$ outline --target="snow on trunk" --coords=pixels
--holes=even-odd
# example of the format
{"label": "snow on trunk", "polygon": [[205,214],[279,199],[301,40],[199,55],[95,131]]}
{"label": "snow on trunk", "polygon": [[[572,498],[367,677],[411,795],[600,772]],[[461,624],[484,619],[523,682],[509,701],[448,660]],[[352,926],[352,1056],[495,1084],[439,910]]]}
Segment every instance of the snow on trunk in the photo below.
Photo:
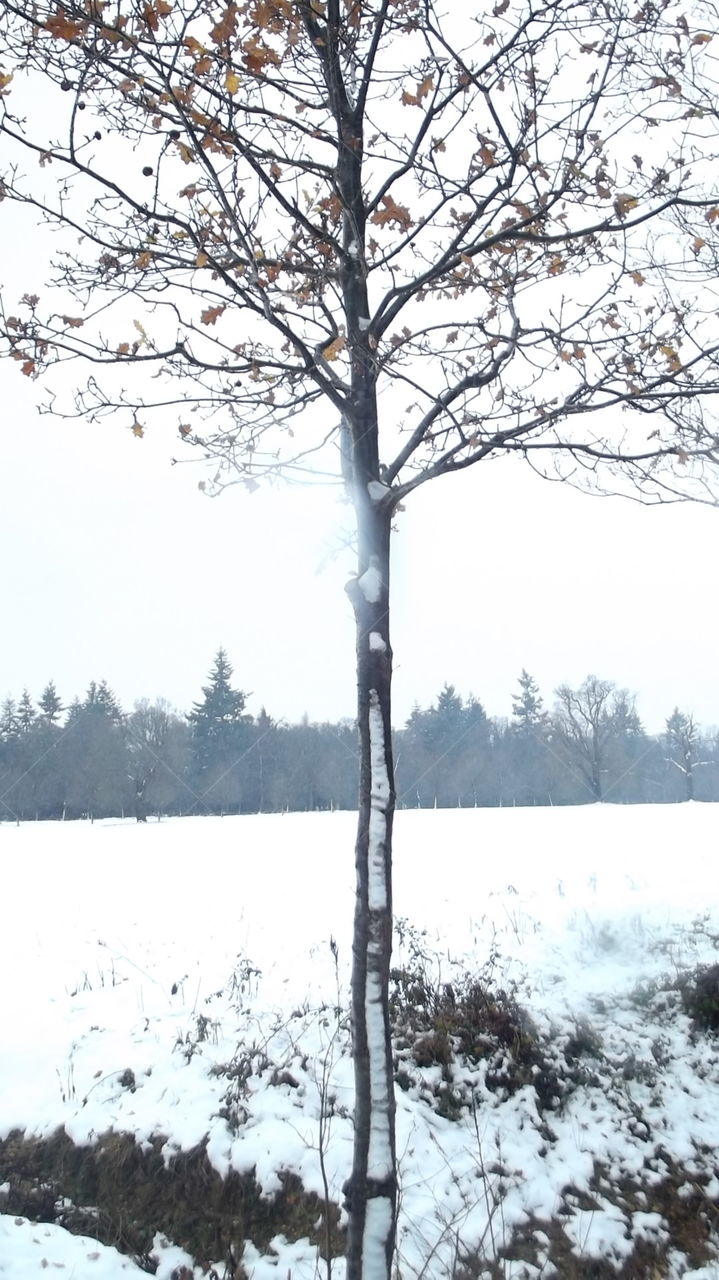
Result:
{"label": "snow on trunk", "polygon": [[386,910],[388,899],[386,877],[386,867],[387,809],[390,797],[390,785],[386,761],[384,729],[379,695],[373,688],[370,692],[369,723],[371,778],[369,838],[369,870],[368,895],[370,910]]}
{"label": "snow on trunk", "polygon": [[352,1175],[346,1187],[349,1221],[346,1280],[389,1280],[394,1246],[397,1189],[394,1123],[394,1083],[389,1012],[389,981],[392,929],[391,842],[395,798],[390,730],[392,657],[388,626],[389,517],[374,504],[362,506],[360,572],[350,588],[357,625],[358,722],[360,743],[360,790],[356,852],[357,891],[353,940],[352,1015],[355,1082],[355,1134]]}
{"label": "snow on trunk", "polygon": [[[370,931],[365,1006],[370,1075],[371,1109],[367,1177],[381,1183],[392,1174],[392,1147],[390,1133],[390,1099],[386,1074],[387,1049],[381,977],[382,953],[382,939]],[[390,786],[385,753],[384,727],[378,692],[373,689],[370,693],[369,721],[371,760],[371,805],[369,829],[369,865],[368,898],[370,912],[386,912],[388,903],[386,872],[387,807],[390,799]]]}
{"label": "snow on trunk", "polygon": [[393,1230],[394,1211],[391,1199],[387,1197],[376,1197],[368,1201],[366,1212],[363,1245],[363,1280],[384,1280],[387,1275],[386,1242]]}

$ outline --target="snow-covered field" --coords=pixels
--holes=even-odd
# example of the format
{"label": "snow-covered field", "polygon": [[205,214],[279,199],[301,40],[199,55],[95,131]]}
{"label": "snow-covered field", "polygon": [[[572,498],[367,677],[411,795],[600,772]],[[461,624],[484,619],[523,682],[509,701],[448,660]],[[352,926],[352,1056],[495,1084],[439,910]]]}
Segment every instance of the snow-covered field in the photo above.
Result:
{"label": "snow-covered field", "polygon": [[[679,1200],[700,1196],[710,1226],[719,1216],[719,1051],[711,1034],[694,1032],[675,991],[676,974],[719,955],[719,806],[666,806],[401,812],[396,818],[395,909],[399,924],[395,963],[459,989],[463,970],[517,994],[539,1036],[576,1065],[573,1085],[547,1110],[530,1082],[508,1090],[490,1082],[486,1061],[420,1064],[405,1054],[397,1114],[401,1186],[398,1273],[402,1280],[439,1280],[460,1273],[457,1258],[466,1250],[474,1256],[474,1276],[501,1274],[490,1267],[516,1233],[533,1238],[533,1251],[500,1264],[507,1278],[564,1275],[548,1262],[546,1224],[560,1220],[573,1256],[621,1266],[661,1249],[664,1270],[634,1268],[626,1275],[719,1277],[719,1264],[687,1258],[666,1217],[643,1190],[673,1176]],[[339,1202],[351,1159],[352,1078],[345,1015],[352,919],[354,814],[334,813],[181,820],[0,826],[2,921],[0,936],[0,1141],[16,1130],[44,1139],[62,1125],[75,1144],[92,1144],[112,1130],[146,1143],[161,1134],[165,1161],[206,1141],[208,1158],[220,1173],[253,1171],[268,1197],[278,1191],[284,1171],[295,1171],[310,1190]],[[115,1249],[15,1213],[0,1175],[0,1277],[10,1280],[57,1273],[79,1280],[133,1280],[145,1272]],[[260,1251],[247,1242],[242,1262],[250,1280],[311,1280],[327,1272],[312,1244],[278,1237]],[[189,1258],[156,1224],[154,1257],[161,1280],[211,1262],[223,1278],[225,1258]],[[233,1115],[228,1115],[228,1081],[233,1082]],[[344,1265],[335,1259],[331,1275],[341,1280]]]}

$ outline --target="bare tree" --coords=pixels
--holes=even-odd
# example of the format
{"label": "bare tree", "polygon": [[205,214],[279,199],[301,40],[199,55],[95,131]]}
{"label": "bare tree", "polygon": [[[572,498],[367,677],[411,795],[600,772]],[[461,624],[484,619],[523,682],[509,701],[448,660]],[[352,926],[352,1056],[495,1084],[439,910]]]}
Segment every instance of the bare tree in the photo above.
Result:
{"label": "bare tree", "polygon": [[144,699],[137,701],[131,714],[126,718],[125,727],[126,747],[129,765],[129,776],[134,792],[135,816],[138,823],[146,823],[153,784],[159,775],[182,781],[177,772],[183,768],[181,743],[177,740],[183,736],[184,725],[165,699],[160,698],[154,702]]}
{"label": "bare tree", "polygon": [[388,1278],[393,1254],[396,1206],[394,1103],[388,1001],[392,911],[391,846],[394,793],[390,730],[389,562],[392,521],[403,500],[419,485],[478,463],[517,453],[542,473],[591,488],[625,489],[647,501],[684,495],[708,499],[717,441],[702,405],[718,389],[714,240],[719,211],[714,94],[708,48],[716,15],[699,4],[688,19],[675,4],[608,7],[593,0],[498,0],[493,11],[469,15],[442,0],[69,0],[4,0],[0,22],[4,197],[71,232],[55,261],[54,291],[32,290],[4,306],[4,349],[28,378],[51,377],[53,364],[90,365],[89,377],[76,373],[76,413],[117,418],[141,436],[153,410],[217,465],[209,489],[237,480],[252,489],[267,473],[340,475],[356,514],[357,570],[348,590],[356,614],[360,787],[352,998],[356,1099],[355,1152],[349,1184],[348,1280]]}
{"label": "bare tree", "polygon": [[608,748],[612,740],[631,732],[638,731],[640,727],[633,700],[625,690],[618,690],[612,682],[589,675],[576,690],[564,684],[555,691],[557,701],[552,721],[553,738],[561,747],[570,765],[576,768],[596,801],[603,800]]}

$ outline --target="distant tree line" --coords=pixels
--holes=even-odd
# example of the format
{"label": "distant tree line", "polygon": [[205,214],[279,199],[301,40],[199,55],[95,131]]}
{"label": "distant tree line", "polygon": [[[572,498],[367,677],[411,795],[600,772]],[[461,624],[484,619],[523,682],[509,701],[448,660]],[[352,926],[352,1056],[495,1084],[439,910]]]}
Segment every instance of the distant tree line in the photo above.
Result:
{"label": "distant tree line", "polygon": [[[163,700],[142,700],[126,713],[105,681],[91,682],[84,697],[65,707],[52,681],[35,703],[26,689],[17,700],[7,697],[0,708],[0,820],[69,819],[133,815],[142,823],[150,815],[250,813],[354,808],[357,782],[357,742],[353,722],[285,724],[272,718],[263,707],[256,716],[247,711],[248,694],[233,685],[233,668],[220,648],[198,701],[187,715],[176,712]],[[719,800],[719,733],[702,731],[690,713],[674,708],[659,736],[646,734],[636,710],[634,696],[591,674],[578,688],[560,685],[548,710],[533,677],[522,671],[509,719],[490,718],[477,697],[464,698],[448,683],[428,709],[417,706],[395,737],[398,794],[400,807],[568,805],[596,801],[627,803]]]}

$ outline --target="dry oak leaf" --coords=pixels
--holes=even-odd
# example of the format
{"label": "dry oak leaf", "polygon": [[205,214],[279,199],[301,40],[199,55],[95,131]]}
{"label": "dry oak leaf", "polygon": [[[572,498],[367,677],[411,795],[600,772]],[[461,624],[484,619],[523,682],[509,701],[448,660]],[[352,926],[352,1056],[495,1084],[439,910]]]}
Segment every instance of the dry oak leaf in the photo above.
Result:
{"label": "dry oak leaf", "polygon": [[165,0],[153,0],[153,3],[148,2],[143,5],[143,17],[147,26],[151,31],[156,32],[159,28],[159,24],[160,18],[168,17],[172,12],[172,6]]}
{"label": "dry oak leaf", "polygon": [[55,15],[51,16],[44,25],[44,29],[57,39],[73,40],[84,32],[86,26],[85,22],[75,22],[68,17],[64,8],[60,7]]}
{"label": "dry oak leaf", "polygon": [[403,91],[401,100],[404,105],[420,105],[424,99],[431,91],[434,85],[434,79],[432,75],[426,75],[417,87],[415,92]]}
{"label": "dry oak leaf", "polygon": [[264,44],[260,44],[254,36],[243,45],[243,56],[248,71],[253,74],[260,73],[269,65],[280,65],[282,60],[278,53]]}
{"label": "dry oak leaf", "polygon": [[144,435],[144,427],[136,421],[132,424],[131,430],[133,435],[138,438],[142,438]]}
{"label": "dry oak leaf", "polygon": [[240,78],[236,72],[228,71],[225,77],[225,88],[232,96],[238,92],[240,85]]}
{"label": "dry oak leaf", "polygon": [[618,193],[614,200],[614,210],[619,218],[624,218],[629,212],[637,207],[639,202],[637,198],[625,193]]}
{"label": "dry oak leaf", "polygon": [[193,36],[188,36],[183,39],[182,44],[184,48],[191,56],[196,57],[206,54],[208,50],[202,43]]}
{"label": "dry oak leaf", "polygon": [[324,359],[331,362],[337,359],[339,355],[346,347],[346,339],[341,335],[339,335],[321,351]]}
{"label": "dry oak leaf", "polygon": [[206,308],[201,314],[201,322],[206,325],[214,325],[219,317],[221,316],[226,308],[225,305],[217,305],[217,306]]}
{"label": "dry oak leaf", "polygon": [[218,22],[212,29],[210,33],[211,39],[217,44],[222,44],[229,40],[235,32],[237,25],[237,6],[232,2],[225,10]]}
{"label": "dry oak leaf", "polygon": [[663,344],[659,346],[659,350],[666,359],[672,372],[678,372],[682,367],[680,358],[675,348],[668,344]]}
{"label": "dry oak leaf", "polygon": [[375,211],[369,221],[374,224],[382,226],[394,222],[402,231],[406,231],[414,225],[408,209],[396,203],[390,195],[384,195],[382,199],[383,208]]}
{"label": "dry oak leaf", "polygon": [[186,143],[181,140],[177,140],[175,144],[178,150],[180,157],[185,164],[191,163],[194,158],[194,153],[191,147]]}
{"label": "dry oak leaf", "polygon": [[253,24],[260,29],[277,32],[282,30],[283,22],[292,20],[292,7],[291,0],[257,0],[252,7],[250,17]]}

